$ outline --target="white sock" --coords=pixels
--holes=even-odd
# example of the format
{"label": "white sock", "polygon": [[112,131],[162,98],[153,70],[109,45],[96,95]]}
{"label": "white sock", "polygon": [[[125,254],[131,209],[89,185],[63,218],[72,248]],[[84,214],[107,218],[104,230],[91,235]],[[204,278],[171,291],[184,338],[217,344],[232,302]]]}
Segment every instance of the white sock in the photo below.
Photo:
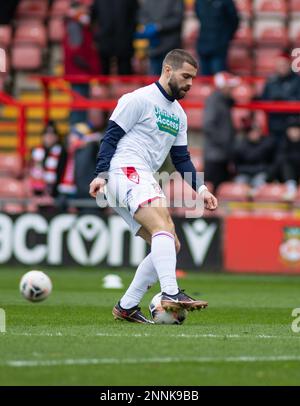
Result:
{"label": "white sock", "polygon": [[164,231],[160,231],[152,235],[151,254],[152,261],[154,265],[157,272],[161,288],[161,291],[170,294],[170,295],[177,294],[179,289],[178,288],[176,277],[176,258],[175,241],[174,237],[171,233]]}
{"label": "white sock", "polygon": [[148,254],[137,268],[134,278],[131,283],[129,287],[123,297],[121,298],[120,303],[121,307],[125,309],[129,309],[139,304],[142,298],[146,292],[153,284],[157,282],[158,278],[156,270],[154,266],[151,258],[151,254]]}

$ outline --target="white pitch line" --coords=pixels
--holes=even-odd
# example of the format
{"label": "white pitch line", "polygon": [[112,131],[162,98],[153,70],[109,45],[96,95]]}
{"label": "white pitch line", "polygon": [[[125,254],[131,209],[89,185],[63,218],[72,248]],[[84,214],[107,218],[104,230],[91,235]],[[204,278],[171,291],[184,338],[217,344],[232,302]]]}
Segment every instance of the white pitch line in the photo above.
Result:
{"label": "white pitch line", "polygon": [[300,356],[291,355],[271,356],[250,356],[246,355],[244,356],[220,357],[170,357],[148,358],[102,358],[80,359],[45,360],[36,361],[28,360],[10,360],[0,364],[0,366],[5,366],[18,368],[29,367],[40,367],[63,366],[88,365],[137,364],[164,364],[188,362],[203,363],[241,363],[264,362],[300,361]]}
{"label": "white pitch line", "polygon": [[[203,334],[195,334],[181,333],[179,334],[168,334],[168,337],[177,338],[185,338],[189,339],[202,338],[229,339],[242,339],[246,338],[257,339],[296,339],[300,340],[300,334],[288,335],[273,335],[261,334],[253,335],[247,334],[243,335],[235,334],[215,334],[211,333]],[[15,335],[16,336],[23,336],[58,337],[80,337],[78,336],[87,337],[114,337],[118,338],[121,337],[148,338],[152,338],[161,337],[163,336],[158,334],[140,333],[132,333],[128,334],[120,333],[106,333],[84,334],[73,334],[67,333],[65,334],[60,332],[52,333],[26,333],[28,332],[20,333],[8,333],[3,333],[3,336]]]}

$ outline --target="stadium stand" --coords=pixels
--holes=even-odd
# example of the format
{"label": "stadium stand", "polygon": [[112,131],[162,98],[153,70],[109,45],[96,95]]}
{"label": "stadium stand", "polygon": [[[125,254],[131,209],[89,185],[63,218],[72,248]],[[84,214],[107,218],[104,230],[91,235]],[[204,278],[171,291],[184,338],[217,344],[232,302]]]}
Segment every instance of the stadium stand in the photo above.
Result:
{"label": "stadium stand", "polygon": [[[53,83],[48,87],[49,97],[45,92],[45,86],[37,80],[33,81],[29,75],[36,73],[43,75],[63,75],[61,44],[64,34],[64,18],[70,6],[70,0],[54,0],[50,3],[46,0],[21,0],[13,24],[0,26],[0,47],[7,50],[7,73],[0,75],[0,91],[9,88],[17,99],[23,102],[44,102],[48,96],[51,102],[63,103],[70,101],[69,84],[65,84],[65,90]],[[232,72],[245,77],[241,85],[234,90],[234,98],[237,103],[245,104],[261,93],[266,77],[273,73],[274,58],[289,47],[297,47],[300,39],[300,0],[235,0],[242,19],[229,53],[229,67]],[[0,113],[0,147],[8,154],[0,156],[0,176],[19,178],[21,161],[17,161],[15,150],[18,144],[17,134],[20,125],[18,108],[12,105],[2,105]],[[27,151],[40,143],[40,133],[45,121],[49,117],[57,122],[63,133],[67,133],[69,126],[69,108],[51,107],[47,113],[42,107],[27,107],[25,126]],[[91,82],[91,100],[115,100],[125,93],[140,87],[144,83],[138,78],[130,82],[114,80],[104,83],[97,81]],[[193,10],[193,1],[188,0],[183,30],[183,47],[196,56],[195,46],[199,25]],[[251,197],[246,186],[228,183],[221,186],[218,192],[219,198],[223,201],[245,201]],[[214,89],[210,82],[196,81],[185,101],[204,103]],[[202,130],[203,113],[201,108],[187,107],[187,111],[190,132],[198,134]],[[253,196],[254,201],[272,201],[281,198],[274,192],[285,188],[280,185],[268,185]],[[252,113],[246,108],[233,110],[233,118],[235,126],[238,130],[242,130],[244,120]],[[191,148],[192,157],[198,171],[203,169],[202,148]],[[143,61],[134,64],[143,70],[147,65],[143,60],[143,51],[137,46],[137,57]],[[266,115],[261,111],[256,113],[256,120],[266,129]],[[90,112],[90,117],[97,117],[97,108]],[[11,162],[15,159],[16,165],[9,174]],[[261,78],[254,80],[253,76]],[[295,202],[299,202],[298,195]],[[87,0],[87,5],[92,2]]]}

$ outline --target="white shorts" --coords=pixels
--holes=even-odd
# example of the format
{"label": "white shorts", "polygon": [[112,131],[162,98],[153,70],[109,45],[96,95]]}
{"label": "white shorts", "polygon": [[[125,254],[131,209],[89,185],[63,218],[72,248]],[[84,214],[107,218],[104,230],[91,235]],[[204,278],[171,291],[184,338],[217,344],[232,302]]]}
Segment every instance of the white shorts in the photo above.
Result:
{"label": "white shorts", "polygon": [[134,215],[138,208],[158,198],[166,198],[158,183],[151,172],[141,169],[136,169],[133,167],[127,167],[118,169],[110,170],[108,174],[108,181],[105,188],[105,194],[109,204],[125,221],[130,226],[128,227],[135,236],[141,227],[141,225],[134,219]]}

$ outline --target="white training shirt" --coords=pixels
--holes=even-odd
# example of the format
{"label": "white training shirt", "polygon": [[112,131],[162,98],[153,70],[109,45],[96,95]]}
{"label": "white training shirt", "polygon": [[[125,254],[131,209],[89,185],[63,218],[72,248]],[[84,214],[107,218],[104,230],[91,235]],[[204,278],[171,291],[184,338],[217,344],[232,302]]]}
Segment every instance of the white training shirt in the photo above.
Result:
{"label": "white training shirt", "polygon": [[155,172],[161,167],[167,156],[172,146],[187,145],[187,116],[177,100],[173,101],[168,100],[155,83],[150,85],[136,90],[121,97],[116,108],[110,118],[122,128],[126,133],[118,143],[116,151],[110,163],[110,170],[132,165],[138,169],[144,169]]}

